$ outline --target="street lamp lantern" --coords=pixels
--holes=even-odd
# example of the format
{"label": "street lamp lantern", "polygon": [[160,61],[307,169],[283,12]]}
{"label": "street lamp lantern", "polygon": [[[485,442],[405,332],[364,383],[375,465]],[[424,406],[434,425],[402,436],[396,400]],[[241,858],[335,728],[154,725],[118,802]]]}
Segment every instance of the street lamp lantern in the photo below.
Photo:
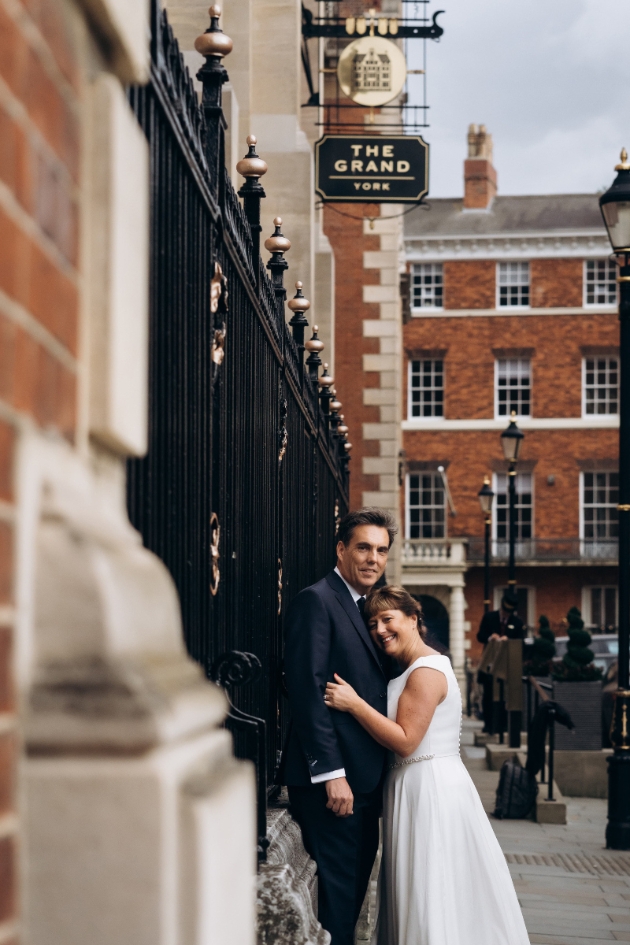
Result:
{"label": "street lamp lantern", "polygon": [[600,207],[613,251],[618,258],[619,272],[620,372],[619,431],[618,564],[618,688],[614,695],[614,707],[610,738],[614,751],[608,760],[608,822],[606,832],[606,845],[610,849],[630,850],[630,732],[628,722],[630,718],[630,681],[629,676],[630,648],[630,166],[625,148],[621,153],[621,163],[616,166],[617,176],[611,187],[600,198]]}
{"label": "street lamp lantern", "polygon": [[621,152],[621,162],[614,167],[618,173],[612,185],[600,198],[600,207],[604,221],[614,253],[619,254],[630,253],[630,165],[625,147]]}
{"label": "street lamp lantern", "polygon": [[511,463],[515,463],[518,459],[521,443],[524,438],[524,434],[518,427],[516,423],[516,413],[512,410],[510,424],[501,435],[501,443],[505,459]]}
{"label": "street lamp lantern", "polygon": [[486,476],[482,487],[478,494],[481,510],[487,514],[491,513],[494,497],[494,493],[491,488],[489,478]]}

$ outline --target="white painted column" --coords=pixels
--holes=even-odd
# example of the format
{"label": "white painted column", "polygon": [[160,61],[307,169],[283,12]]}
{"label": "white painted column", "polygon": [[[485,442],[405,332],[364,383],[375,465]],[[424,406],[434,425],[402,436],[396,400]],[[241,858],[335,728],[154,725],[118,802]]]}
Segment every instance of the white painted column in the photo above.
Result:
{"label": "white painted column", "polygon": [[462,583],[451,587],[450,596],[449,621],[449,632],[450,646],[453,668],[462,692],[462,698],[465,694],[466,677],[465,672],[465,627],[464,614],[465,608],[464,587]]}

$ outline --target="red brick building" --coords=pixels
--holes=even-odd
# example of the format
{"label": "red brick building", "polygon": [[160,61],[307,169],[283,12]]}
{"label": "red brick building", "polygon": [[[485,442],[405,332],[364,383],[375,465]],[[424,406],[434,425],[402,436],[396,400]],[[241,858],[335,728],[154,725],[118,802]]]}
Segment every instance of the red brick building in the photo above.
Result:
{"label": "red brick building", "polygon": [[595,195],[499,196],[491,140],[484,127],[471,126],[464,170],[464,199],[429,199],[430,210],[419,209],[405,217],[405,253],[411,291],[403,333],[404,406],[403,415],[404,482],[400,498],[406,540],[403,561],[403,583],[421,596],[445,642],[450,619],[450,646],[459,665],[465,648],[473,658],[480,652],[475,636],[483,611],[483,518],[476,495],[488,475],[495,495],[492,531],[491,605],[496,606],[507,580],[507,469],[499,440],[513,409],[525,435],[517,475],[518,508],[517,581],[520,614],[530,627],[545,613],[558,633],[569,606],[581,607],[587,624],[600,629],[616,626],[616,560],[618,400],[618,334],[616,273]]}

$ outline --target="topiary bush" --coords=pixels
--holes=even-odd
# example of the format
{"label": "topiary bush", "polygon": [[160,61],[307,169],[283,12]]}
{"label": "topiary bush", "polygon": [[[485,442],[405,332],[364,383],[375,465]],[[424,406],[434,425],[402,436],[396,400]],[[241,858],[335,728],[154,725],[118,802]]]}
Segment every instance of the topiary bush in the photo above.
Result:
{"label": "topiary bush", "polygon": [[566,654],[559,664],[555,664],[553,673],[554,679],[568,681],[594,681],[602,678],[602,670],[593,665],[594,653],[589,647],[592,635],[585,629],[580,610],[576,607],[571,607],[567,615],[569,640]]}
{"label": "topiary bush", "polygon": [[538,633],[534,638],[530,651],[531,657],[524,665],[524,671],[525,675],[542,676],[550,675],[551,661],[556,654],[555,636],[545,615],[540,615]]}

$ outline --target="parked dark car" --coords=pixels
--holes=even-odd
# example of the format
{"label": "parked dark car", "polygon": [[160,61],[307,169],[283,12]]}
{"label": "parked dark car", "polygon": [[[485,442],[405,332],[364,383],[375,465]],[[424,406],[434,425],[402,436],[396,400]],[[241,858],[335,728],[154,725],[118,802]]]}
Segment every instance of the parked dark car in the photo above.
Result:
{"label": "parked dark car", "polygon": [[[605,677],[611,665],[617,661],[618,655],[618,638],[616,634],[602,634],[593,636],[589,647],[595,655],[594,663],[597,667],[601,668]],[[556,655],[554,662],[561,660],[567,650],[568,636],[556,637]]]}

